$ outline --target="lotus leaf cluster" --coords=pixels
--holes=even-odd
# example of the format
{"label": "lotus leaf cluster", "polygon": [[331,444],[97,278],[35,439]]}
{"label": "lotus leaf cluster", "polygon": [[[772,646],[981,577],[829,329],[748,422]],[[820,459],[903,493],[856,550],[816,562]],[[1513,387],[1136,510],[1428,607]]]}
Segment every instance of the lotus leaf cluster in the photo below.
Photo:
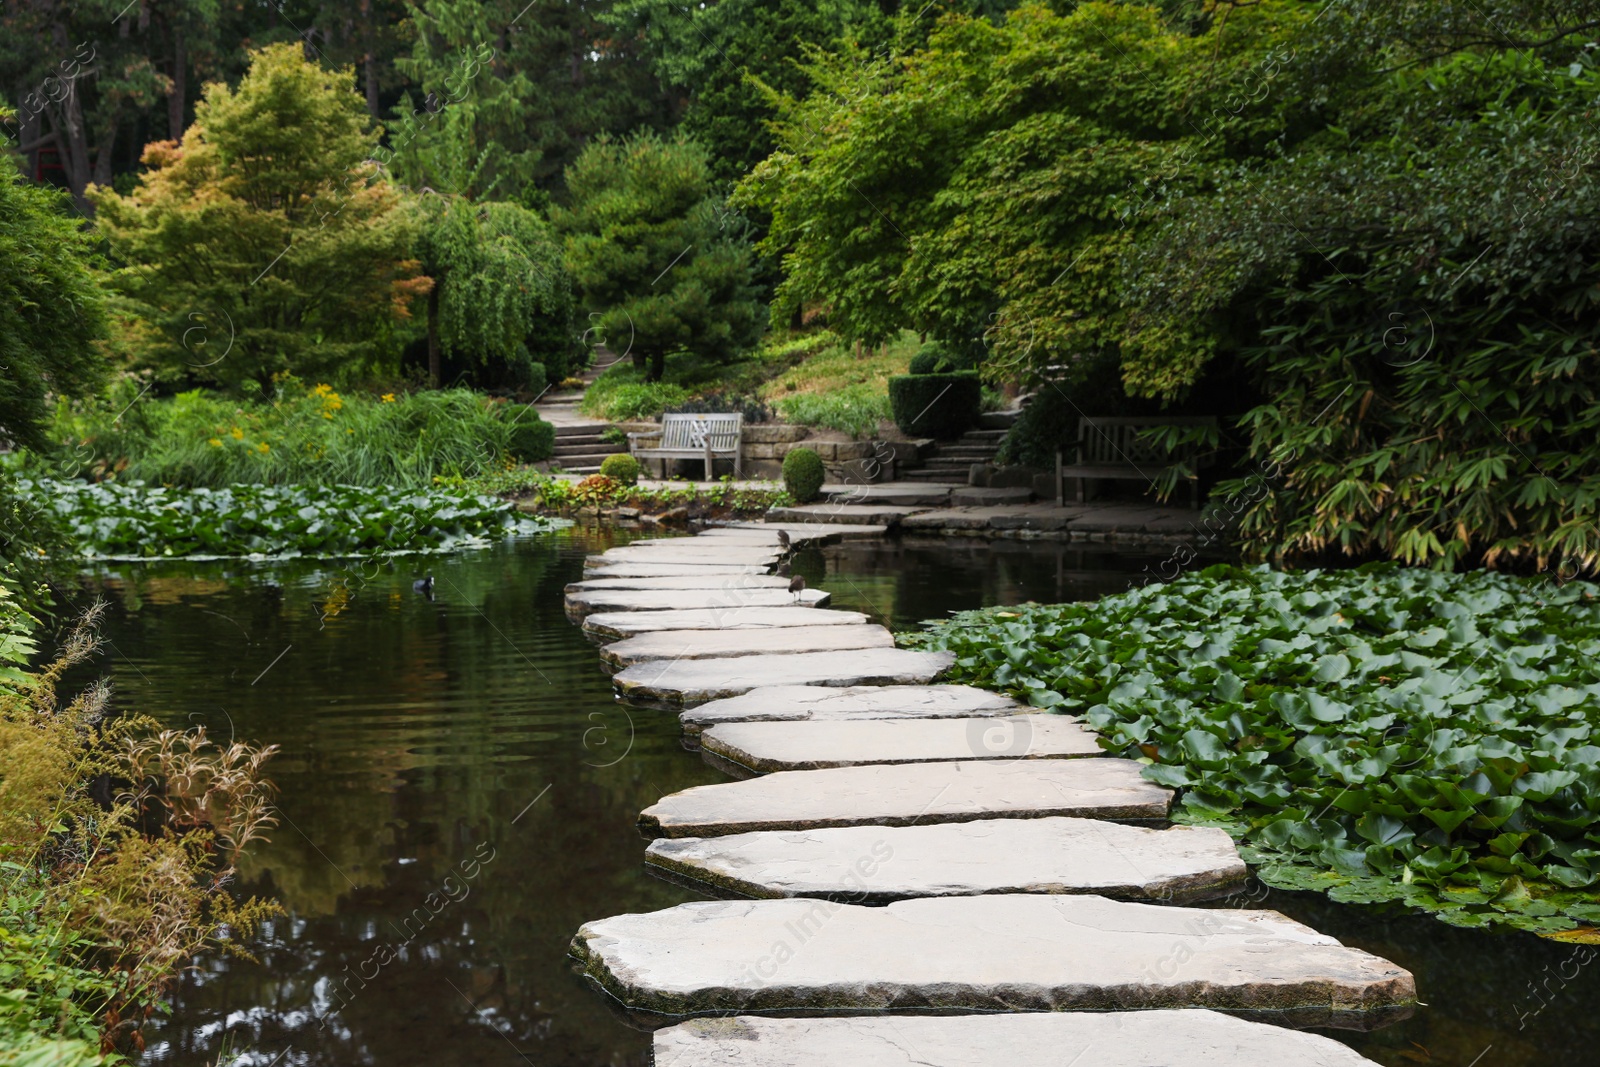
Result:
{"label": "lotus leaf cluster", "polygon": [[1600,918],[1600,591],[1591,583],[1483,572],[1456,574],[1383,566],[1299,573],[1222,565],[1092,602],[969,611],[902,642],[957,653],[952,679],[1007,691],[1039,707],[1074,713],[1100,732],[1107,751],[1140,760],[1147,778],[1179,790],[1174,819],[1227,827],[1263,881],[1278,888],[1321,890],[1344,902],[1402,901],[1462,927],[1496,924],[1584,939]]}
{"label": "lotus leaf cluster", "polygon": [[513,505],[496,497],[442,489],[406,490],[352,486],[272,486],[241,484],[218,489],[157,487],[134,483],[92,483],[18,480],[21,493],[58,516],[81,555],[91,558],[157,558],[187,556],[325,556],[450,550],[471,543],[549,529],[553,523],[519,516]]}

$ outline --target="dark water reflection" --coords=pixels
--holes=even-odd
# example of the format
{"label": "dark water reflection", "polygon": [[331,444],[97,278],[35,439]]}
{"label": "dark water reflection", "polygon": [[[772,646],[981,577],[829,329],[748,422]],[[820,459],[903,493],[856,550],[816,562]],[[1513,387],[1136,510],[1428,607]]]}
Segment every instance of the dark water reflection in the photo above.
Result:
{"label": "dark water reflection", "polygon": [[[636,812],[670,791],[723,779],[681,748],[673,716],[618,706],[591,646],[562,614],[561,589],[612,535],[571,529],[549,537],[380,571],[341,603],[335,564],[157,564],[110,567],[102,575],[115,654],[110,664],[122,704],[178,725],[204,724],[217,734],[282,746],[271,773],[281,789],[282,823],[242,868],[244,889],[277,897],[288,911],[255,949],[259,962],[206,957],[180,981],[174,1018],[151,1029],[147,1064],[627,1065],[648,1063],[648,1036],[628,1029],[564,964],[565,945],[586,919],[671,906],[694,895],[643,875]],[[1416,1021],[1372,1035],[1338,1035],[1382,1063],[1485,1067],[1600,1063],[1600,1022],[1580,1011],[1600,993],[1595,968],[1572,965],[1573,949],[1526,937],[1455,931],[1427,919],[1332,905],[1318,898],[1282,893],[1267,901],[1324,931],[1415,969],[1428,1007]],[[983,604],[1081,599],[1118,591],[1161,559],[1056,545],[951,541],[846,544],[799,554],[794,569],[835,596],[835,606],[867,611],[897,629]],[[435,574],[435,601],[413,592],[411,582],[425,568]],[[1544,1009],[1526,988],[1548,966]]]}

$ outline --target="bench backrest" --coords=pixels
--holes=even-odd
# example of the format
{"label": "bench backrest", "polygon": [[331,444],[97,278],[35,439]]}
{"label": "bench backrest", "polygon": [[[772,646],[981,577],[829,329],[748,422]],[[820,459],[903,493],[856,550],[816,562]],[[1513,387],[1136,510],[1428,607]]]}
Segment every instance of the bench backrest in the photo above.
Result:
{"label": "bench backrest", "polygon": [[1112,417],[1103,416],[1084,417],[1079,420],[1078,431],[1079,463],[1129,464],[1150,463],[1169,464],[1194,458],[1196,450],[1192,445],[1172,452],[1144,438],[1145,432],[1153,428],[1171,426],[1215,426],[1215,417],[1203,416],[1184,417],[1138,416]]}
{"label": "bench backrest", "polygon": [[664,414],[662,420],[661,449],[704,449],[708,442],[714,451],[731,451],[738,446],[743,414]]}

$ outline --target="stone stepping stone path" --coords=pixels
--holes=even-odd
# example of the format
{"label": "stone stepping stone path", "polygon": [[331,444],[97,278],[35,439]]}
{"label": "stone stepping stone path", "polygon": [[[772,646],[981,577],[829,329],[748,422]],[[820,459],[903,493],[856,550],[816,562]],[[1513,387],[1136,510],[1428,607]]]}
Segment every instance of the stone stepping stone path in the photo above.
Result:
{"label": "stone stepping stone path", "polygon": [[638,664],[614,676],[614,684],[625,699],[667,707],[684,707],[739,694],[758,687],[775,684],[858,685],[922,684],[932,681],[953,663],[953,653],[910,651],[893,647],[849,651],[764,655]]}
{"label": "stone stepping stone path", "polygon": [[983,759],[1042,759],[1101,756],[1096,734],[1064,714],[1026,714],[1004,717],[773,722],[726,723],[701,732],[701,750],[712,766],[750,773],[827,768],[869,764],[893,764]]}
{"label": "stone stepping stone path", "polygon": [[602,640],[613,640],[645,633],[678,630],[718,630],[763,629],[827,625],[854,626],[868,624],[868,617],[862,613],[832,610],[819,610],[797,605],[788,606],[687,609],[641,612],[622,611],[593,613],[583,619],[583,629],[590,637]]}
{"label": "stone stepping stone path", "polygon": [[716,573],[693,575],[644,577],[618,577],[594,578],[568,584],[564,591],[569,594],[584,591],[612,589],[653,590],[716,590],[787,589],[790,579],[774,575]]}
{"label": "stone stepping stone path", "polygon": [[823,626],[733,630],[685,630],[644,633],[603,647],[599,656],[605,665],[618,670],[640,663],[662,660],[686,660],[754,655],[772,655],[894,647],[893,635],[884,627],[873,625],[848,626],[824,625]]}
{"label": "stone stepping stone path", "polygon": [[1089,759],[949,762],[847,767],[822,770],[779,772],[743,781],[700,786],[670,794],[640,813],[639,826],[646,837],[717,836],[763,830],[790,830],[859,825],[898,826],[993,819],[1067,816],[1125,820],[1165,820],[1173,792],[1141,778],[1139,763],[1121,759]]}
{"label": "stone stepping stone path", "polygon": [[[1410,973],[1272,912],[1171,907],[1237,891],[1249,873],[1227,833],[1216,828],[1164,826],[1174,793],[1142,778],[1140,763],[1106,756],[1083,724],[970,686],[935,684],[953,656],[895,648],[891,633],[856,612],[825,610],[826,591],[788,592],[788,579],[771,573],[790,549],[811,542],[880,536],[908,510],[881,503],[823,505],[682,537],[637,541],[586,559],[585,579],[566,588],[567,613],[597,642],[619,693],[631,702],[680,710],[685,745],[739,780],[671,793],[640,813],[650,872],[716,896],[757,899],[700,902],[586,923],[569,950],[590,978],[631,1012],[652,1022],[712,1013],[723,1018],[679,1025],[658,1035],[655,1061],[660,1065],[1036,1067],[1351,1067],[1368,1061],[1328,1040],[1214,1013],[1213,1008],[1291,1026],[1375,1027],[1411,1013],[1417,998]],[[943,1017],[822,1019],[884,1011],[938,1013]],[[738,1013],[799,1014],[805,1019],[728,1018]]]}
{"label": "stone stepping stone path", "polygon": [[864,523],[824,523],[776,521],[768,522],[738,521],[716,529],[730,530],[749,529],[783,531],[789,535],[792,541],[804,538],[813,538],[826,541],[879,539],[888,533],[888,525]]}
{"label": "stone stepping stone path", "polygon": [[813,608],[827,603],[831,595],[823,590],[804,589],[797,594],[784,589],[733,589],[659,590],[608,589],[584,590],[568,594],[564,597],[568,617],[579,618],[598,611],[629,611],[650,612],[675,609],[707,609],[729,611],[745,607],[770,607],[793,606]]}
{"label": "stone stepping stone path", "polygon": [[1092,1067],[1373,1067],[1374,1062],[1331,1038],[1290,1030],[1203,1009],[1155,1009],[1135,1012],[1073,1012],[940,1016],[787,1019],[752,1016],[693,1019],[657,1031],[652,1038],[655,1067]]}
{"label": "stone stepping stone path", "polygon": [[864,1010],[1055,1011],[1073,1009],[1216,1008],[1297,1025],[1363,1028],[1410,1013],[1416,998],[1413,977],[1402,968],[1270,911],[1188,909],[1117,901],[1094,895],[998,895],[904,900],[879,908],[811,899],[693,902],[651,913],[619,915],[581,926],[569,950],[587,975],[630,1010],[670,1016],[779,1010],[812,1014],[854,1014]]}
{"label": "stone stepping stone path", "polygon": [[1001,694],[962,685],[828,687],[824,686],[794,685],[761,687],[735,697],[714,701],[680,714],[686,742],[693,746],[704,729],[723,723],[782,721],[825,722],[864,719],[923,719],[984,716],[1006,716],[1028,712],[1029,708]]}
{"label": "stone stepping stone path", "polygon": [[600,579],[630,578],[691,577],[724,578],[743,576],[766,576],[769,568],[761,565],[739,564],[720,565],[716,564],[648,563],[616,563],[599,566],[586,566],[583,580]]}
{"label": "stone stepping stone path", "polygon": [[1016,893],[1092,893],[1120,899],[1179,904],[1226,895],[1241,889],[1249,873],[1230,836],[1218,827],[1177,827],[1157,830],[1088,819],[1051,817],[892,827],[865,826],[796,831],[764,831],[709,838],[656,839],[647,849],[645,863],[652,873],[720,895],[761,898],[816,897],[852,903],[884,903],[907,898]]}

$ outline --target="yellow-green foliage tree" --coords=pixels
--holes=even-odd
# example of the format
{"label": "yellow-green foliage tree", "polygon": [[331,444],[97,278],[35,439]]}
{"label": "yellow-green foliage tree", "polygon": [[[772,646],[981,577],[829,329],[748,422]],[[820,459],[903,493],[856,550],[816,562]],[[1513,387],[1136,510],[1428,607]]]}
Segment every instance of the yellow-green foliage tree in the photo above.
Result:
{"label": "yellow-green foliage tree", "polygon": [[409,316],[409,302],[431,285],[409,252],[415,231],[415,217],[369,157],[378,141],[349,71],[329,71],[306,59],[297,43],[261,48],[237,89],[211,83],[181,144],[156,141],[143,154],[148,170],[128,197],[99,186],[89,190],[112,255],[126,265],[113,274],[113,284],[127,297],[128,342],[136,362],[155,367],[163,378],[235,385],[251,380],[264,384],[282,370],[310,378],[339,379],[373,366],[395,351],[395,324]]}

